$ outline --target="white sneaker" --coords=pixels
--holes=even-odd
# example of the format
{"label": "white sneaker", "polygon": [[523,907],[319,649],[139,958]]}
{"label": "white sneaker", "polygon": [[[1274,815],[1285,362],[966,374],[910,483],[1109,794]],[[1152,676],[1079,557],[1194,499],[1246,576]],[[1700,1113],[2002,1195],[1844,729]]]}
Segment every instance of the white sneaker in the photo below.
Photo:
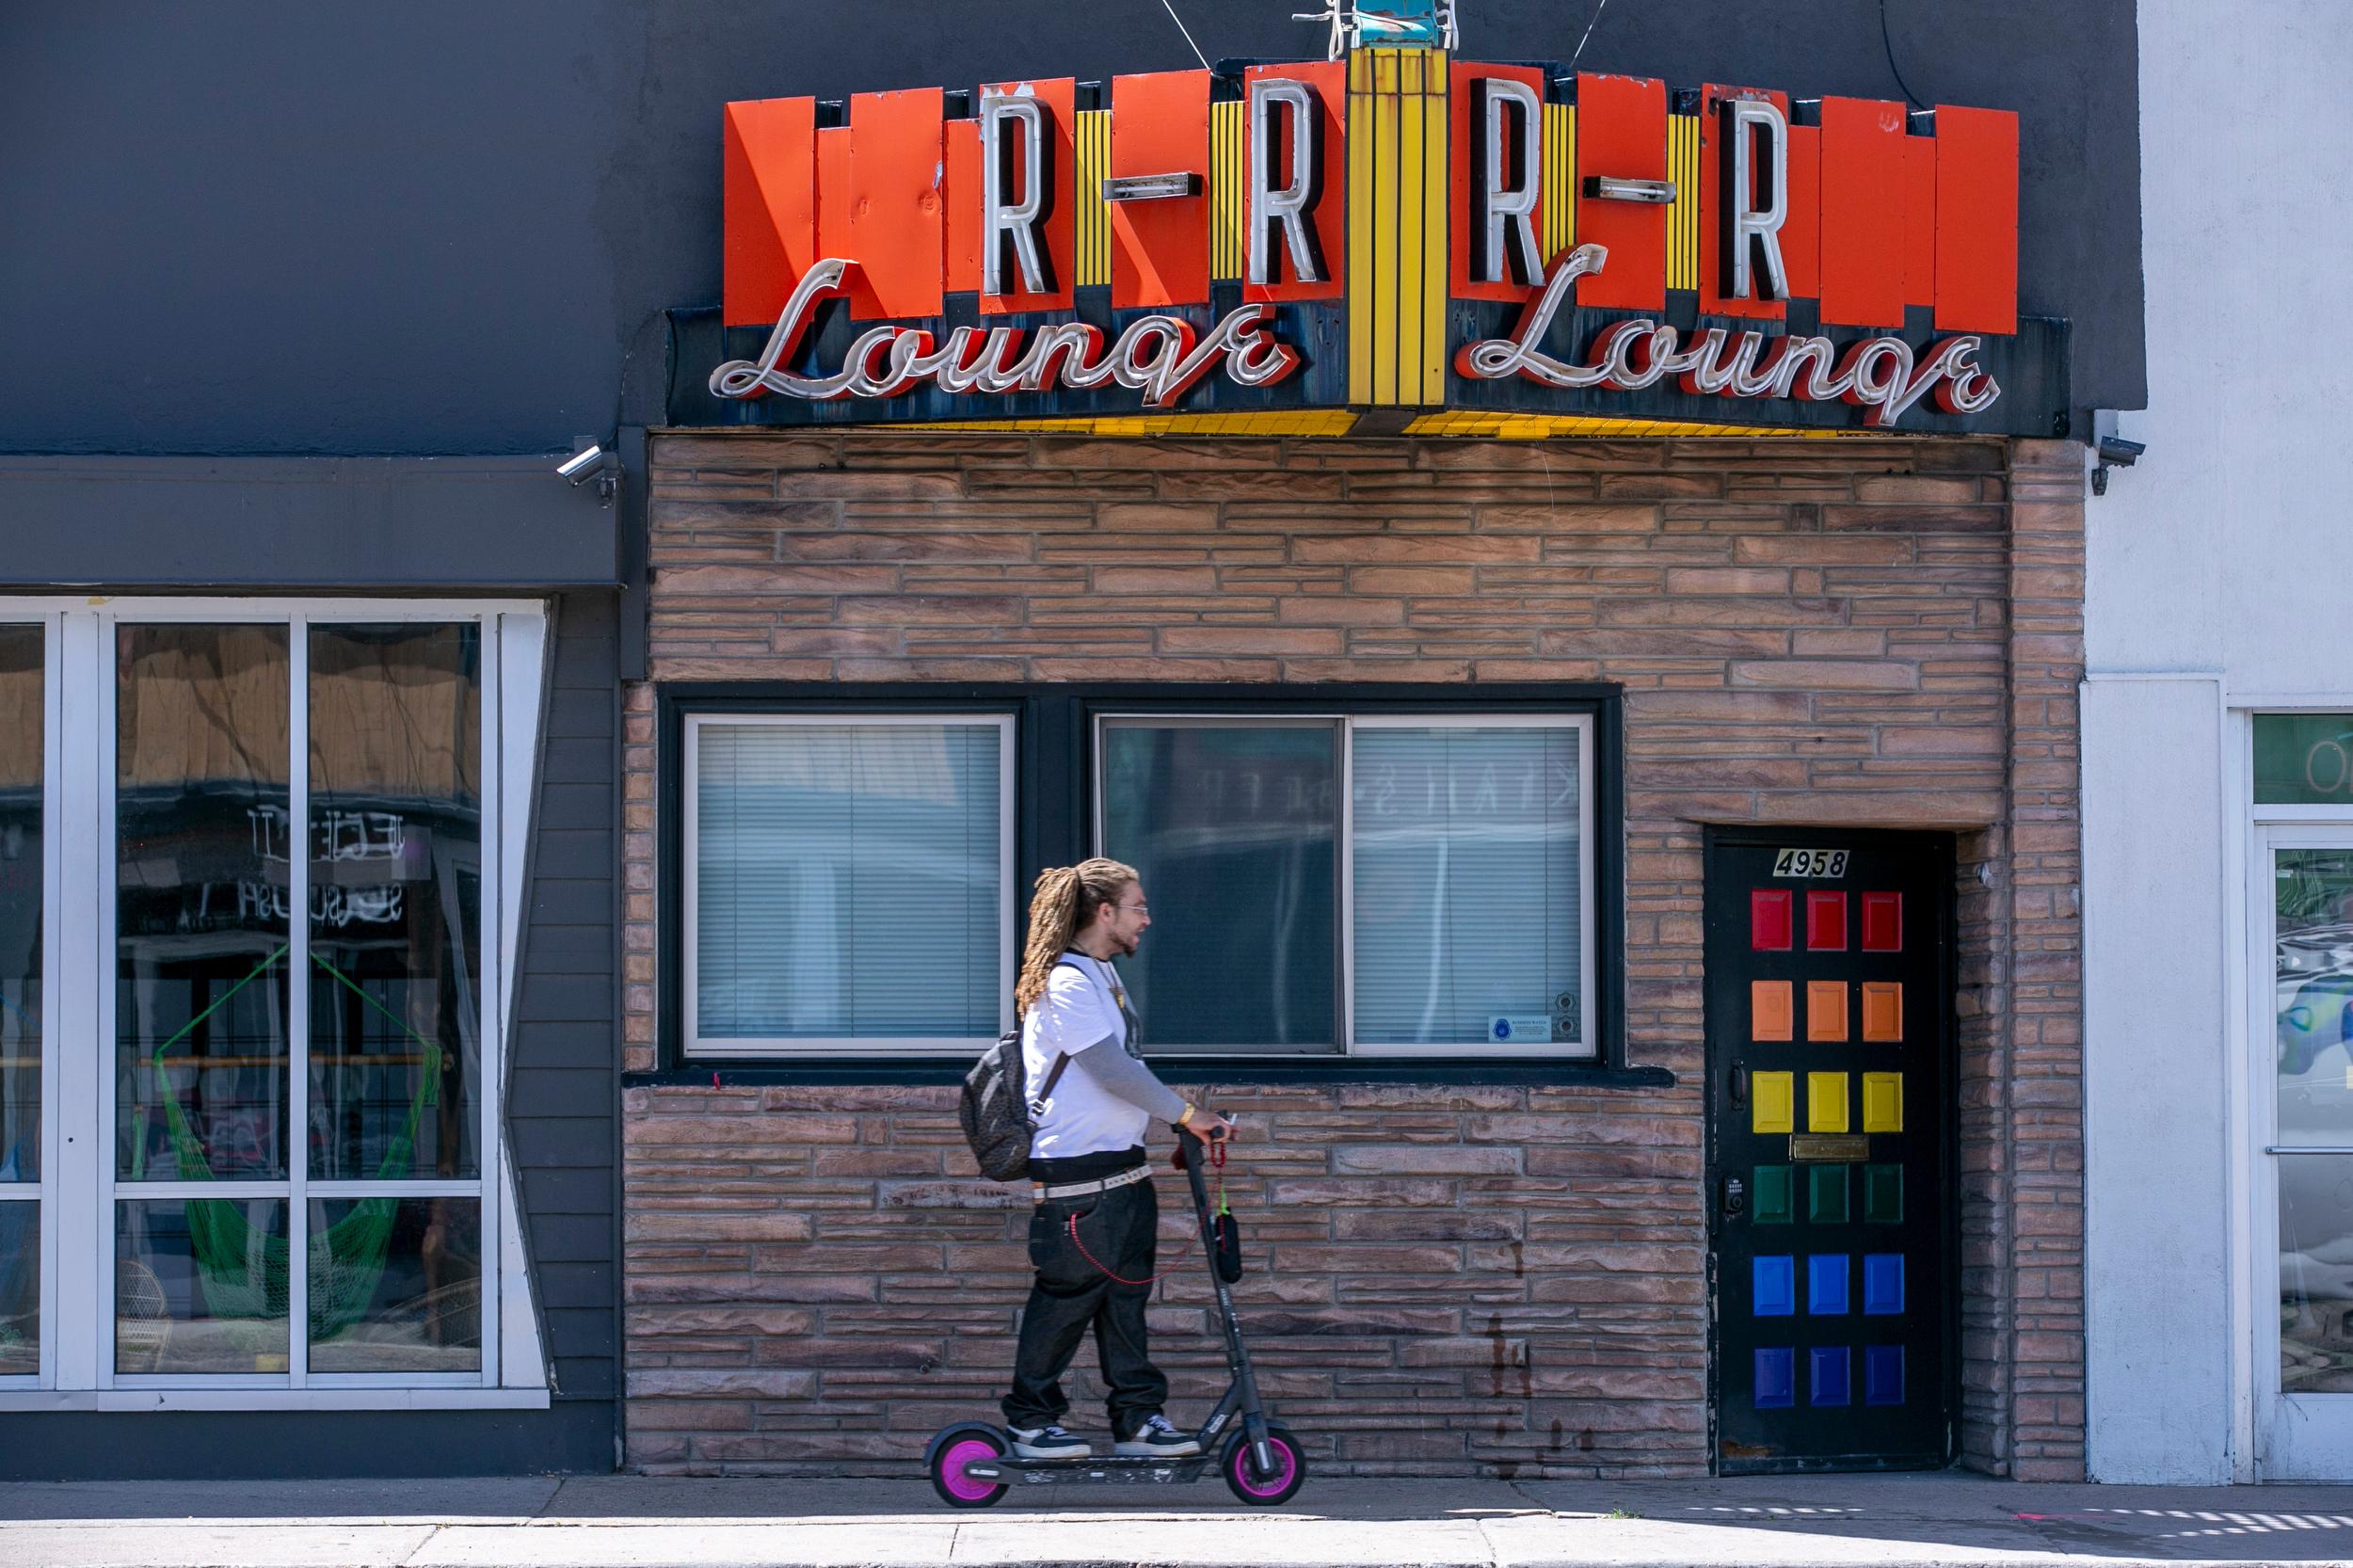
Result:
{"label": "white sneaker", "polygon": [[1057,1424],[1049,1423],[1036,1429],[1008,1429],[1013,1441],[1013,1451],[1016,1457],[1033,1460],[1082,1459],[1091,1456],[1091,1446]]}
{"label": "white sneaker", "polygon": [[1145,1457],[1186,1457],[1199,1454],[1203,1449],[1196,1439],[1174,1427],[1163,1415],[1156,1413],[1146,1417],[1128,1438],[1116,1443],[1115,1453],[1122,1456]]}

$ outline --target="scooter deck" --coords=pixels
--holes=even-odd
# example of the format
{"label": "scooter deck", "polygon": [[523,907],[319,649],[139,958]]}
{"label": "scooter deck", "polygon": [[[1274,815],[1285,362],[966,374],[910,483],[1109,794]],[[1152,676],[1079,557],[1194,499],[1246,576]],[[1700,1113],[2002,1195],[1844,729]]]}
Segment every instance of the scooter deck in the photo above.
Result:
{"label": "scooter deck", "polygon": [[1024,1459],[1011,1454],[965,1465],[966,1474],[977,1479],[1025,1484],[1076,1483],[1082,1484],[1157,1484],[1189,1482],[1198,1479],[1216,1462],[1216,1455],[1206,1449],[1201,1454],[1177,1457],[1145,1456],[1115,1456],[1065,1459]]}

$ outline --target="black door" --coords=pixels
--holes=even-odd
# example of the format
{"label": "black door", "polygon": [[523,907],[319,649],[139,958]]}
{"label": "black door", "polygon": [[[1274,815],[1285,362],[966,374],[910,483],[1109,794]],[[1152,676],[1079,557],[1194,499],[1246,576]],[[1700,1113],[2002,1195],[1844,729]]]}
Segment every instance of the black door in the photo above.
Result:
{"label": "black door", "polygon": [[1957,1281],[1950,1115],[1953,1072],[1952,847],[1941,835],[1799,830],[1709,835],[1705,914],[1713,1427],[1720,1473],[1938,1466],[1951,1459]]}

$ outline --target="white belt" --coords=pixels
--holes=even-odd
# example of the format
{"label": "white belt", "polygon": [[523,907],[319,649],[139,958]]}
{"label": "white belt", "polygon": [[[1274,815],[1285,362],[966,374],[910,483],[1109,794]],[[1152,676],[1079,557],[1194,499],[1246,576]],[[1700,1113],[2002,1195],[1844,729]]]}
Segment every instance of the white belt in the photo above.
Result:
{"label": "white belt", "polygon": [[1033,1184],[1033,1200],[1038,1202],[1086,1195],[1112,1191],[1149,1178],[1152,1173],[1150,1165],[1145,1163],[1099,1180],[1063,1185],[1048,1186]]}

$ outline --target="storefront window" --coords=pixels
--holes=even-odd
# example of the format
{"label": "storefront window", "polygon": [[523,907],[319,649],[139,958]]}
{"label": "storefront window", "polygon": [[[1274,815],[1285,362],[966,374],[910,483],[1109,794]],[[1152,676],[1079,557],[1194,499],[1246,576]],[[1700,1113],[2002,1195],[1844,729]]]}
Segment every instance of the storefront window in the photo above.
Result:
{"label": "storefront window", "polygon": [[312,962],[310,1062],[312,1176],[317,1179],[374,1181],[408,1177],[471,1177],[478,1173],[481,857],[480,630],[472,624],[317,627],[311,633],[310,701]]}
{"label": "storefront window", "polygon": [[797,718],[692,718],[687,732],[685,944],[691,1051],[710,1054],[976,1048],[1000,1032],[1009,1013],[1011,983],[1011,721],[998,717],[884,716],[829,721]]}
{"label": "storefront window", "polygon": [[45,630],[37,625],[0,625],[0,1377],[38,1375],[40,1358],[40,1179],[42,1172],[43,949],[45,749]]}
{"label": "storefront window", "polygon": [[1354,1034],[1360,1044],[1446,1047],[1550,1046],[1573,1052],[1585,1048],[1582,731],[1558,723],[1504,727],[1481,721],[1448,726],[1357,726],[1353,744]]}
{"label": "storefront window", "polygon": [[[1138,867],[1154,907],[1153,937],[1128,961],[1151,1049],[1302,1053],[1346,1048],[1356,1054],[1593,1055],[1587,721],[1574,716],[1359,717],[1312,719],[1105,718],[1100,738],[1101,852]],[[1345,826],[1337,777],[1348,777]]]}
{"label": "storefront window", "polygon": [[1338,1046],[1337,880],[1339,726],[1335,720],[1121,720],[1102,727],[1103,853],[1137,867],[1153,905],[1153,933],[1135,956],[1122,961],[1151,1047],[1335,1050]]}
{"label": "storefront window", "polygon": [[2353,1158],[2343,1151],[2353,1147],[2353,848],[2283,847],[2273,850],[2275,1069],[2280,1242],[2281,1389],[2292,1393],[2353,1392]]}
{"label": "storefront window", "polygon": [[[308,1368],[323,1371],[468,1370],[480,1368],[482,632],[478,622],[366,625],[146,624],[117,631],[117,1181],[152,1193],[117,1203],[115,1371],[126,1374],[286,1373],[298,1364],[288,1336],[298,1300],[305,1311]],[[298,973],[307,978],[306,1073],[296,1080],[288,1044]],[[306,770],[297,789],[288,771],[296,689],[303,691]],[[307,1169],[290,1172],[290,1129],[298,1126]],[[463,1183],[457,1190],[403,1197],[415,1181]],[[267,1184],[216,1198],[203,1189],[225,1181]],[[309,1182],[337,1183],[333,1197],[301,1201]]]}
{"label": "storefront window", "polygon": [[283,1179],[287,1164],[289,908],[289,648],[285,626],[148,625],[120,628],[116,713],[117,1177],[129,1181]]}
{"label": "storefront window", "polygon": [[2253,715],[2254,800],[2258,805],[2303,805],[2353,806],[2353,712],[2300,712]]}
{"label": "storefront window", "polygon": [[[290,1391],[392,1386],[482,1387],[499,1382],[500,1219],[495,1140],[502,979],[519,893],[496,803],[517,803],[529,774],[546,620],[540,605],[388,600],[123,600],[8,602],[22,618],[0,626],[0,1387],[81,1395],[167,1386]],[[96,1092],[56,1100],[58,1075],[91,1077]]]}

